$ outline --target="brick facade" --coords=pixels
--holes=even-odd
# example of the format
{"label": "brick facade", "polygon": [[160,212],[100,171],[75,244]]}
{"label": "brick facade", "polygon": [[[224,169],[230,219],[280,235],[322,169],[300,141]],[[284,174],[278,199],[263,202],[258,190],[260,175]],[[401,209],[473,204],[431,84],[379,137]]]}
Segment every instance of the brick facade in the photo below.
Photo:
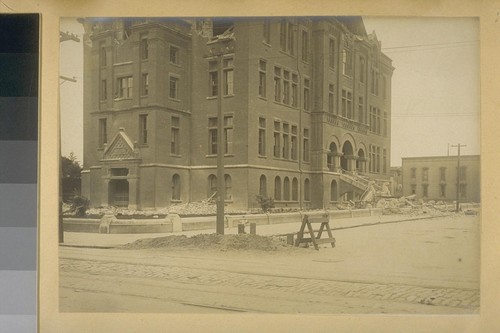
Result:
{"label": "brick facade", "polygon": [[217,57],[211,53],[218,43],[206,45],[217,35],[230,39],[221,60],[225,147],[226,201],[233,208],[258,207],[254,196],[264,191],[274,199],[277,206],[312,208],[328,207],[343,199],[356,199],[361,192],[342,180],[341,173],[362,174],[371,178],[389,179],[392,61],[380,52],[381,45],[374,34],[367,35],[360,17],[322,18],[291,17],[287,18],[262,18],[174,20],[170,19],[123,19],[85,20],[84,93],[84,167],[81,192],[90,199],[92,206],[123,205],[137,209],[160,208],[175,203],[207,199],[213,191],[211,184],[216,172],[216,123],[218,99],[216,92]]}

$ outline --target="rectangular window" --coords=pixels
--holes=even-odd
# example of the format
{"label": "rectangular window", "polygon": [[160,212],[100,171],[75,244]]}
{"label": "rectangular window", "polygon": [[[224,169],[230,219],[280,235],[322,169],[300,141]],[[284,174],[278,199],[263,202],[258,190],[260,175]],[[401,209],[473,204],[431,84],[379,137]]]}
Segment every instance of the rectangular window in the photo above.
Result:
{"label": "rectangular window", "polygon": [[102,81],[101,79],[100,92],[100,99],[101,101],[105,101],[107,98],[107,80],[103,79]]}
{"label": "rectangular window", "polygon": [[233,116],[224,116],[224,138],[225,150],[225,154],[232,154],[233,152]]}
{"label": "rectangular window", "polygon": [[428,184],[423,184],[422,187],[423,192],[423,196],[424,198],[428,197]]}
{"label": "rectangular window", "polygon": [[303,160],[307,162],[309,161],[309,128],[308,130],[307,128],[303,130]]}
{"label": "rectangular window", "polygon": [[364,99],[363,97],[359,97],[358,102],[358,118],[359,123],[364,123]]}
{"label": "rectangular window", "polygon": [[140,43],[140,59],[143,60],[148,59],[149,55],[149,48],[148,41],[147,37],[143,36],[141,36]]}
{"label": "rectangular window", "polygon": [[282,156],[284,159],[288,159],[289,158],[290,146],[290,129],[289,124],[285,124],[287,123],[283,124],[283,149]]}
{"label": "rectangular window", "polygon": [[209,140],[208,149],[208,154],[211,155],[217,154],[217,118],[209,118],[208,121]]}
{"label": "rectangular window", "polygon": [[298,75],[296,74],[292,74],[292,91],[291,102],[293,107],[297,107],[298,105]]}
{"label": "rectangular window", "polygon": [[133,94],[133,79],[131,76],[128,77],[117,78],[117,98],[132,98]]}
{"label": "rectangular window", "polygon": [[376,133],[380,135],[381,133],[381,113],[380,109],[377,108],[376,111],[377,130]]}
{"label": "rectangular window", "polygon": [[350,43],[346,40],[344,40],[344,48],[342,52],[342,73],[347,76],[351,77],[352,75],[352,53]]}
{"label": "rectangular window", "polygon": [[106,50],[104,44],[104,42],[100,42],[99,45],[99,54],[100,66],[103,67],[107,66],[107,55]]}
{"label": "rectangular window", "polygon": [[306,62],[308,61],[309,53],[309,32],[305,30],[303,30],[302,33],[302,60]]}
{"label": "rectangular window", "polygon": [[209,95],[210,97],[214,97],[218,96],[218,68],[217,61],[210,61],[209,64]]}
{"label": "rectangular window", "polygon": [[267,65],[265,60],[260,60],[259,63],[259,96],[264,97],[266,97],[266,65]]}
{"label": "rectangular window", "polygon": [[141,79],[141,96],[147,96],[149,91],[149,76],[147,73],[143,73]]}
{"label": "rectangular window", "polygon": [[147,115],[145,114],[141,114],[143,115],[139,115],[139,143],[144,145],[148,143],[148,132],[147,119]]}
{"label": "rectangular window", "polygon": [[388,134],[388,121],[387,112],[384,112],[383,121],[384,128],[383,129],[383,134],[386,138]]}
{"label": "rectangular window", "polygon": [[376,147],[376,172],[379,173],[380,173],[381,169],[381,165],[380,160],[381,160],[380,147]]}
{"label": "rectangular window", "polygon": [[170,63],[174,64],[178,64],[179,62],[179,48],[172,46],[170,46],[170,54],[169,52]]}
{"label": "rectangular window", "polygon": [[258,153],[261,157],[266,155],[266,119],[264,118],[259,118],[259,130],[258,135],[259,133],[258,142]]}
{"label": "rectangular window", "polygon": [[276,102],[281,102],[281,68],[277,67],[274,67],[274,98]]}
{"label": "rectangular window", "polygon": [[180,155],[180,118],[178,117],[172,116],[171,121],[171,154],[176,155]]}
{"label": "rectangular window", "polygon": [[304,102],[304,110],[306,110],[306,111],[310,109],[310,80],[308,79],[304,79],[304,98],[303,96]]}
{"label": "rectangular window", "polygon": [[284,70],[283,75],[283,103],[287,105],[290,104],[290,72],[286,70]]}
{"label": "rectangular window", "polygon": [[417,185],[413,184],[411,186],[411,192],[412,196],[414,194],[416,194],[416,186]]}
{"label": "rectangular window", "polygon": [[465,181],[466,179],[466,169],[468,169],[464,166],[461,166],[460,169],[460,181]]}
{"label": "rectangular window", "polygon": [[287,48],[287,44],[286,46],[287,40],[287,23],[285,19],[282,19],[280,23],[280,46],[281,50],[286,52]]}
{"label": "rectangular window", "polygon": [[348,118],[351,119],[352,117],[352,92],[351,92],[344,89],[342,91],[342,117]]}
{"label": "rectangular window", "polygon": [[428,182],[428,177],[429,169],[427,168],[423,168],[422,171],[422,181],[424,182]]}
{"label": "rectangular window", "polygon": [[271,44],[271,33],[270,26],[271,28],[270,19],[266,19],[264,20],[263,29],[263,39],[264,43]]}
{"label": "rectangular window", "polygon": [[466,190],[466,184],[460,184],[459,189],[461,199],[462,198],[466,198],[467,193]]}
{"label": "rectangular window", "polygon": [[411,168],[411,177],[412,179],[416,179],[416,168]]}
{"label": "rectangular window", "polygon": [[281,133],[281,123],[277,121],[275,121],[274,124],[274,138],[273,155],[274,157],[278,157],[279,159],[281,152],[281,144],[280,139]]}
{"label": "rectangular window", "polygon": [[331,68],[335,68],[335,40],[333,39],[329,39],[329,67]]}
{"label": "rectangular window", "polygon": [[383,167],[382,171],[383,173],[387,173],[387,150],[385,149],[383,149]]}
{"label": "rectangular window", "polygon": [[107,143],[107,119],[105,118],[101,119],[99,119],[99,147],[103,147],[105,143],[106,145]]}
{"label": "rectangular window", "polygon": [[446,197],[446,184],[440,184],[440,197]]}
{"label": "rectangular window", "polygon": [[292,55],[296,54],[295,53],[295,31],[294,24],[290,22],[286,22],[288,21],[286,19],[282,19],[280,23],[280,47],[282,51],[289,53]]}
{"label": "rectangular window", "polygon": [[365,76],[366,66],[364,57],[360,57],[359,59],[360,63],[360,70],[359,79],[360,83],[364,83],[365,81]]}
{"label": "rectangular window", "polygon": [[446,180],[446,167],[441,167],[440,170],[440,180],[441,182],[445,182]]}
{"label": "rectangular window", "polygon": [[333,114],[335,109],[334,106],[334,86],[333,84],[329,84],[329,88],[328,103],[328,112]]}
{"label": "rectangular window", "polygon": [[234,63],[232,58],[227,58],[223,60],[223,94],[226,96],[235,94],[234,93],[233,89],[234,85]]}
{"label": "rectangular window", "polygon": [[297,135],[297,127],[296,125],[292,125],[291,130],[291,159],[293,160],[297,160],[298,156],[298,152]]}
{"label": "rectangular window", "polygon": [[382,89],[383,99],[385,100],[387,97],[387,80],[385,76],[383,76],[382,79]]}
{"label": "rectangular window", "polygon": [[170,76],[169,82],[169,97],[173,99],[178,99],[179,82],[179,78],[172,76]]}

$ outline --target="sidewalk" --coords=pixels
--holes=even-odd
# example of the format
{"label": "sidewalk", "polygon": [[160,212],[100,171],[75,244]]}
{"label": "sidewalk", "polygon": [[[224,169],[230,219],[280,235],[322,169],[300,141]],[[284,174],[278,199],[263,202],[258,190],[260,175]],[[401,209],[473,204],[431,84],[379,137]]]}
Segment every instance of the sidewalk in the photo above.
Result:
{"label": "sidewalk", "polygon": [[[133,242],[139,239],[163,237],[174,235],[184,235],[188,237],[200,234],[208,234],[215,233],[215,229],[206,229],[208,230],[185,231],[181,232],[165,233],[129,234],[103,234],[75,232],[65,232],[63,246],[88,247],[113,247]],[[344,229],[388,223],[427,219],[441,216],[443,215],[434,215],[424,214],[416,216],[410,215],[394,214],[396,215],[384,215],[365,217],[335,219],[331,219],[330,224],[335,236],[335,231]],[[283,223],[281,224],[258,225],[256,231],[257,235],[269,236],[274,235],[299,232],[301,223]],[[225,234],[237,234],[238,227],[225,228]],[[245,229],[247,233],[251,230],[248,224]]]}

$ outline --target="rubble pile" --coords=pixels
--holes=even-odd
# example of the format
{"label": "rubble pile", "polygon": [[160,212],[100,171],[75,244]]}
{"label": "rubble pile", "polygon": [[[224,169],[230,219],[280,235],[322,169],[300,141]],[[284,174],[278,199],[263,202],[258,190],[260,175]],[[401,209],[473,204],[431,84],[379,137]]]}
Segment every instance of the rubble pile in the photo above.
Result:
{"label": "rubble pile", "polygon": [[437,202],[432,200],[424,203],[423,199],[417,200],[415,195],[405,197],[385,199],[383,198],[376,203],[376,208],[383,208],[383,214],[406,214],[415,215],[428,214],[433,216],[438,215],[443,215],[454,211],[454,207],[452,205],[448,205],[441,201]]}
{"label": "rubble pile", "polygon": [[[131,210],[124,208],[117,207],[95,208],[87,210],[87,216],[102,216],[107,214],[111,214],[117,216],[121,216],[153,218],[162,216],[163,217],[169,214],[177,214],[181,216],[201,216],[216,215],[216,204],[210,201],[201,201],[199,202],[193,202],[181,204],[176,204],[165,208],[153,210]],[[244,214],[249,213],[246,211],[234,210],[228,209],[226,206],[225,211],[226,214]]]}
{"label": "rubble pile", "polygon": [[163,237],[140,239],[134,242],[123,245],[119,248],[126,249],[176,248],[188,248],[209,249],[223,251],[253,250],[264,251],[275,251],[290,248],[291,246],[271,237],[248,234],[227,235],[213,234],[201,234],[190,237],[183,235],[175,235]]}

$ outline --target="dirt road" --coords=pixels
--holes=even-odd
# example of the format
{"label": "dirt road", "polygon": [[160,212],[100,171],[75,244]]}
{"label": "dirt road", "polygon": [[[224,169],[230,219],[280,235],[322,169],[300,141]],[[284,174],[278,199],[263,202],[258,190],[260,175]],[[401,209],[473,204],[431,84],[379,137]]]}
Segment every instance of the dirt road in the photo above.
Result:
{"label": "dirt road", "polygon": [[461,215],[450,217],[339,230],[335,234],[337,244],[336,248],[322,247],[319,252],[312,249],[294,249],[275,252],[227,252],[186,249],[126,250],[110,249],[60,248],[60,310],[66,312],[142,312],[191,313],[231,312],[302,313],[397,313],[450,314],[477,313],[479,308],[479,217]]}

